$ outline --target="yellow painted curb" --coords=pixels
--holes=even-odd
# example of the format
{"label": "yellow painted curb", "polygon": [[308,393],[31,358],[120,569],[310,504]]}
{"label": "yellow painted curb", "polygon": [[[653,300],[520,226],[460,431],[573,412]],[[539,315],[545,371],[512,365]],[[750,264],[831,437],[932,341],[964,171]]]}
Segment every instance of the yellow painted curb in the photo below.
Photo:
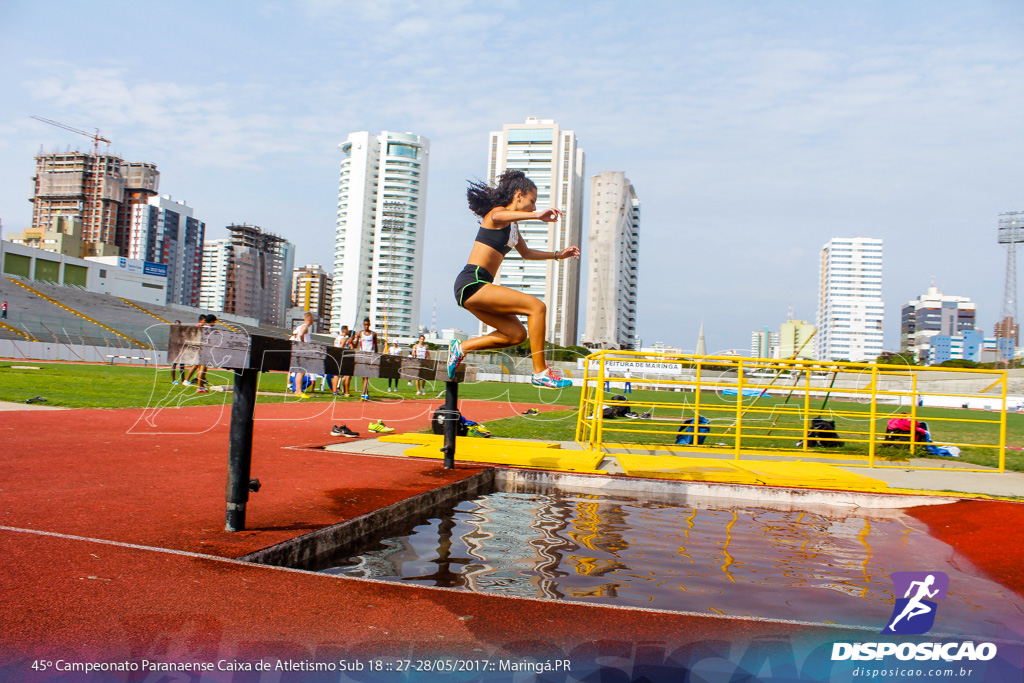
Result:
{"label": "yellow painted curb", "polygon": [[991,494],[985,494],[951,491],[943,491],[921,490],[898,488],[890,488],[886,492],[902,495],[930,496],[995,500],[999,500],[1013,502],[1021,502],[1020,498],[1016,498]]}
{"label": "yellow painted curb", "polygon": [[[513,447],[478,442],[457,446],[456,457],[457,461],[504,465],[512,467],[547,469],[551,470],[593,473],[604,457],[602,453],[590,451],[580,451],[545,448]],[[412,447],[404,452],[405,456],[441,459],[445,456],[436,445]]]}
{"label": "yellow painted curb", "polygon": [[853,473],[828,464],[815,462],[744,461],[735,463],[738,468],[749,471],[758,478],[760,483],[776,486],[823,488],[863,491],[888,491],[888,486],[884,481]]}
{"label": "yellow painted curb", "polygon": [[761,483],[753,473],[739,469],[730,461],[712,458],[684,458],[672,456],[655,456],[635,454],[615,454],[616,458],[628,476],[650,478],[714,482],[720,483],[756,484]]}
{"label": "yellow painted curb", "polygon": [[[556,442],[537,442],[526,440],[501,439],[489,438],[485,440],[479,437],[456,437],[456,446],[457,450],[467,446],[471,447],[478,444],[489,444],[504,447],[514,447],[560,449],[561,445]],[[443,443],[443,436],[423,433],[407,433],[403,434],[392,434],[380,437],[378,441],[397,443],[417,444],[427,446],[435,446],[440,447]]]}
{"label": "yellow painted curb", "polygon": [[818,488],[863,491],[888,491],[887,483],[879,480],[846,471],[828,464],[812,462],[745,461],[739,462],[708,458],[689,458],[670,456],[654,456],[619,453],[616,457],[628,476],[722,483]]}

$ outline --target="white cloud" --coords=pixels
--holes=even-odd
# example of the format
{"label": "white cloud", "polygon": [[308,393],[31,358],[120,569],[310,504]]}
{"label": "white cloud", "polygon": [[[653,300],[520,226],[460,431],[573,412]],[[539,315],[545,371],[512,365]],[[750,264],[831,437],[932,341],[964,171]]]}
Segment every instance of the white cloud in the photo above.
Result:
{"label": "white cloud", "polygon": [[[900,261],[885,285],[896,296],[934,270],[960,268],[959,257],[968,253],[989,280],[996,278],[983,246],[941,247],[962,237],[953,226],[989,221],[1012,200],[1021,175],[1019,112],[1024,110],[1022,52],[983,24],[954,27],[948,6],[935,7],[924,28],[850,7],[804,13],[763,6],[644,3],[625,13],[617,3],[481,3],[458,0],[425,3],[397,0],[299,0],[293,3],[264,2],[225,53],[199,41],[189,45],[205,68],[197,73],[178,68],[174,56],[156,49],[134,62],[123,54],[93,59],[79,52],[63,61],[24,59],[25,96],[33,112],[89,130],[97,125],[126,157],[150,160],[180,175],[164,184],[224,185],[220,193],[208,189],[208,212],[246,211],[317,227],[296,234],[301,256],[329,248],[338,160],[336,145],[352,130],[411,130],[432,139],[428,250],[446,269],[455,257],[437,247],[471,221],[463,206],[464,179],[483,173],[487,132],[531,115],[554,119],[576,132],[588,156],[587,173],[623,169],[635,184],[644,206],[641,255],[641,332],[670,342],[673,320],[706,311],[709,333],[728,335],[708,345],[731,346],[760,309],[784,312],[790,287],[805,318],[813,307],[817,248],[832,235],[871,231],[894,245],[892,264],[924,233],[928,263]],[[32,140],[65,142],[69,137],[34,122],[0,131],[0,147],[28,129]],[[756,303],[742,315],[707,313],[746,300],[754,291]],[[686,242],[685,260],[659,247],[678,235]],[[699,300],[677,316],[665,314],[692,292]],[[440,268],[427,276],[438,282],[449,277]],[[920,228],[943,224],[941,237]]]}

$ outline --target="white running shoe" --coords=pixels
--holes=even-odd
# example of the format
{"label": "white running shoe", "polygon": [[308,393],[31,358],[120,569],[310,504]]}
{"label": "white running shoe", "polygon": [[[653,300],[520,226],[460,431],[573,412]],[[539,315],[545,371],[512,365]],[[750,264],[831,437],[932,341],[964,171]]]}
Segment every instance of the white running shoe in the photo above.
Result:
{"label": "white running shoe", "polygon": [[548,388],[559,389],[568,387],[572,385],[571,380],[565,379],[556,379],[547,373],[539,375],[533,375],[531,383],[536,386]]}

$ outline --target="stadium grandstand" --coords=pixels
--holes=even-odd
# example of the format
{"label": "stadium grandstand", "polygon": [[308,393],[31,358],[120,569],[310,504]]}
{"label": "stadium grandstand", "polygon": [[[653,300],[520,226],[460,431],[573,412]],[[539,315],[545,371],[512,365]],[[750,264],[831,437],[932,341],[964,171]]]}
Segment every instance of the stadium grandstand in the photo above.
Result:
{"label": "stadium grandstand", "polygon": [[[220,312],[182,306],[165,306],[134,302],[109,294],[93,292],[79,287],[6,276],[0,277],[0,300],[8,303],[8,318],[0,322],[0,355],[23,358],[100,360],[123,353],[158,363],[165,363],[170,324],[179,319],[184,324],[195,324],[199,315],[212,313],[218,317],[219,324],[230,329],[287,338],[291,330],[265,325],[254,325],[252,319],[239,320],[234,316]],[[330,340],[326,335],[316,335],[319,341]]]}

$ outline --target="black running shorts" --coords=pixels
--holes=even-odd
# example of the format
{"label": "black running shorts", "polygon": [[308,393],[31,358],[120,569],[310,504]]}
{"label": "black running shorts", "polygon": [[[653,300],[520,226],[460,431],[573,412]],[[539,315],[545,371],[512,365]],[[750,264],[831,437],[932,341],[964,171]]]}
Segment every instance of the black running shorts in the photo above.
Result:
{"label": "black running shorts", "polygon": [[459,306],[464,306],[465,301],[486,284],[493,283],[494,277],[485,268],[471,264],[467,264],[457,277],[454,286],[454,292],[456,300]]}

